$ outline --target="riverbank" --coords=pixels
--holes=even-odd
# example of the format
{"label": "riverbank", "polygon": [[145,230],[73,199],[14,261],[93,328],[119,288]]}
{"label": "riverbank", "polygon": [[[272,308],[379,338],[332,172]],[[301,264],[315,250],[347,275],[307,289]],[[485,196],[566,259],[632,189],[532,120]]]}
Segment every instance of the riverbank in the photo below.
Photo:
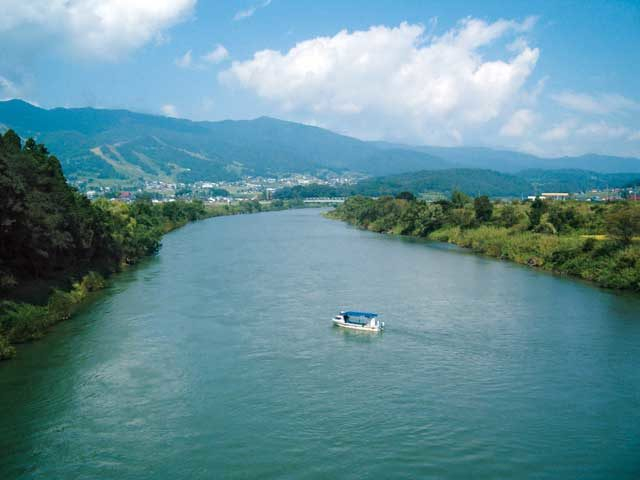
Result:
{"label": "riverbank", "polygon": [[406,235],[451,243],[484,255],[590,281],[602,287],[640,292],[640,243],[636,237],[640,224],[640,205],[623,202],[607,205],[588,205],[575,202],[539,202],[491,203],[487,199],[479,202],[458,196],[452,200],[429,204],[409,197],[404,199],[352,197],[341,206],[326,214],[328,218],[344,221],[358,227],[381,233]]}
{"label": "riverbank", "polygon": [[[59,288],[61,281],[59,277],[50,283],[39,281],[37,289],[47,289],[46,301],[34,303],[21,300],[20,295],[6,296],[0,304],[0,360],[12,358],[16,355],[16,346],[42,338],[53,326],[62,321],[71,318],[76,311],[89,300],[92,294],[106,287],[109,277],[135,264],[142,259],[156,253],[161,246],[159,237],[152,239],[149,248],[139,255],[123,257],[117,265],[105,268],[105,265],[92,265],[100,271],[89,270],[77,280],[72,276],[62,280],[71,286],[67,289]],[[144,209],[150,218],[156,218],[151,224],[162,235],[182,227],[191,222],[221,216],[248,214],[288,209],[298,206],[293,202],[281,202],[265,205],[255,201],[222,206],[206,207],[199,202],[182,202],[160,205],[154,205],[149,202],[136,202],[144,204]],[[122,212],[130,210],[128,204],[110,203],[109,208]],[[33,288],[27,285],[23,289],[32,293]]]}

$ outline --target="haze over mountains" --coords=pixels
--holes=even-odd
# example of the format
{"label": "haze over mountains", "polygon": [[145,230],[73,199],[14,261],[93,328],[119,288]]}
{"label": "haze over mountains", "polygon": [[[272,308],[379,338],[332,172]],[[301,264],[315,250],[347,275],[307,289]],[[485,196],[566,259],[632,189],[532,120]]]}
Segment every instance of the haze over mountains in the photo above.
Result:
{"label": "haze over mountains", "polygon": [[46,110],[19,100],[0,102],[0,128],[12,128],[23,138],[32,136],[47,146],[60,160],[66,175],[71,179],[93,178],[106,180],[155,179],[168,181],[233,180],[245,175],[276,175],[289,173],[356,172],[372,176],[398,174],[415,171],[460,168],[479,168],[511,173],[527,169],[580,169],[603,173],[622,172],[640,172],[640,159],[594,155],[548,159],[517,152],[484,148],[413,146],[363,141],[316,127],[264,117],[253,120],[202,122],[136,113],[124,110],[108,110],[88,108],[56,109]]}

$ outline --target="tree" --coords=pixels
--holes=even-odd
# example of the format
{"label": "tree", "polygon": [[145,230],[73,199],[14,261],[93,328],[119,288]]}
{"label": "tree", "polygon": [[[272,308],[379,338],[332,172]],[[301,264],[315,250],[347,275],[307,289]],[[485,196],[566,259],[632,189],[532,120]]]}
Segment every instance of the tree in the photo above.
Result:
{"label": "tree", "polygon": [[470,197],[464,193],[458,190],[453,190],[451,197],[451,202],[454,208],[464,208],[465,205],[470,202]]}
{"label": "tree", "polygon": [[539,197],[537,197],[532,203],[529,211],[530,225],[532,229],[539,225],[541,217],[547,210],[547,205],[544,200]]}
{"label": "tree", "polygon": [[14,130],[10,129],[5,132],[3,139],[3,147],[7,152],[12,153],[18,153],[21,149],[21,140]]}
{"label": "tree", "polygon": [[35,152],[37,147],[37,145],[34,139],[30,137],[26,141],[23,148],[28,151],[33,152]]}
{"label": "tree", "polygon": [[626,245],[630,244],[635,236],[640,235],[640,206],[626,202],[622,205],[614,209],[606,215],[605,220],[608,234],[615,239]]}
{"label": "tree", "polygon": [[499,215],[499,220],[501,225],[508,228],[512,227],[520,222],[520,218],[519,213],[516,206],[512,204],[505,204],[502,208]]}
{"label": "tree", "polygon": [[486,222],[490,221],[493,213],[493,206],[491,202],[487,196],[483,195],[475,198],[474,203],[475,216],[478,221],[482,222]]}
{"label": "tree", "polygon": [[401,192],[396,195],[396,199],[399,199],[408,201],[412,201],[416,200],[416,198],[414,194],[408,191],[404,191],[402,192]]}

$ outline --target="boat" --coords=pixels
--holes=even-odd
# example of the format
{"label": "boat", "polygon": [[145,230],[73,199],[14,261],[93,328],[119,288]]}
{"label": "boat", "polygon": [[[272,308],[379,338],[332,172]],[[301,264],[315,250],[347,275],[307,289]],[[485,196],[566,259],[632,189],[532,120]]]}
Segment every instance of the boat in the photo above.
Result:
{"label": "boat", "polygon": [[384,322],[382,322],[377,318],[379,314],[370,312],[348,311],[341,311],[339,314],[334,316],[332,320],[334,324],[340,327],[345,328],[362,331],[375,332],[381,332],[384,328]]}

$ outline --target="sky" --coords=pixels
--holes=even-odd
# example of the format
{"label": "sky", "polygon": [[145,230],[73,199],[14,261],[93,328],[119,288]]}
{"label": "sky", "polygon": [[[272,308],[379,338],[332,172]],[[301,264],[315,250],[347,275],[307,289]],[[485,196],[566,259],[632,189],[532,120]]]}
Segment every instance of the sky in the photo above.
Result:
{"label": "sky", "polygon": [[77,107],[118,108],[195,120],[248,119],[265,115],[315,125],[363,139],[447,146],[484,146],[513,149],[545,156],[575,155],[593,153],[640,157],[640,1],[501,1],[371,0],[366,1],[256,0],[219,1],[189,0],[0,0],[0,99],[21,98],[46,108]]}

